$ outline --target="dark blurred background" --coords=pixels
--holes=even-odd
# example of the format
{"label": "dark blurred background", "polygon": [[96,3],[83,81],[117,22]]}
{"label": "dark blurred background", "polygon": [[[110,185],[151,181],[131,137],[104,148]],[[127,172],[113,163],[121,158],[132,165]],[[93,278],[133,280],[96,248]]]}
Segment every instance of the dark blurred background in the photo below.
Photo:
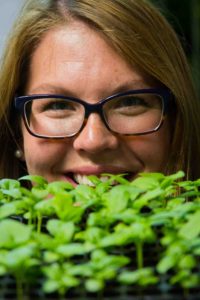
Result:
{"label": "dark blurred background", "polygon": [[178,34],[183,46],[190,63],[193,75],[194,81],[197,87],[200,97],[200,0],[150,0],[154,3],[159,7],[160,7],[162,11],[165,15]]}

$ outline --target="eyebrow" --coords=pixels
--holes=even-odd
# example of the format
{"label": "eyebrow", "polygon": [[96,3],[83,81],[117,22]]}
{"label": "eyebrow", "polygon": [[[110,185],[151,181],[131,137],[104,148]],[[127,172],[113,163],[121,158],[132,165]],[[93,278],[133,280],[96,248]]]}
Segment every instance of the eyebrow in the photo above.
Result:
{"label": "eyebrow", "polygon": [[[30,91],[29,94],[45,93],[46,95],[46,93],[53,94],[68,94],[69,91],[67,89],[60,87],[55,86],[51,84],[45,83],[43,84],[42,84],[35,88]],[[70,93],[71,95],[71,92]]]}
{"label": "eyebrow", "polygon": [[134,80],[125,82],[121,84],[119,84],[115,90],[114,88],[113,94],[123,92],[125,92],[129,90],[136,90],[148,88],[151,88],[152,86],[143,80],[142,79],[140,80]]}
{"label": "eyebrow", "polygon": [[[73,92],[73,91],[66,88],[56,86],[48,83],[43,83],[45,84],[42,84],[30,91],[29,94],[43,94],[41,93],[50,94],[57,94],[71,96],[76,97],[78,98],[77,94]],[[153,87],[151,85],[146,83],[145,80],[141,80],[130,80],[126,82],[124,82],[118,85],[113,89],[111,91],[108,96],[118,93],[123,92],[125,92],[129,90],[133,90],[140,89],[149,88]]]}

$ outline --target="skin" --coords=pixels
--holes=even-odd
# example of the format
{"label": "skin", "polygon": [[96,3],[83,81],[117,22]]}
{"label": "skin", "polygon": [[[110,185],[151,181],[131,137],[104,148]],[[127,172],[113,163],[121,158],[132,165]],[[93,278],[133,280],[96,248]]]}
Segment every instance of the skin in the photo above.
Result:
{"label": "skin", "polygon": [[[151,80],[135,67],[131,68],[106,42],[101,35],[80,21],[74,21],[68,25],[56,28],[46,33],[33,55],[31,61],[29,78],[25,94],[54,93],[68,95],[83,99],[89,103],[94,103],[117,92],[121,92],[133,89],[154,87]],[[72,173],[85,175],[107,173],[128,173],[131,179],[141,172],[163,171],[169,151],[170,139],[169,125],[167,119],[157,132],[146,135],[126,137],[111,133],[104,125],[98,115],[93,112],[88,119],[82,131],[76,137],[57,140],[50,140],[37,138],[29,134],[22,121],[23,145],[24,156],[29,174],[35,174],[43,176],[49,181],[60,180],[67,180],[76,185],[73,179]]]}

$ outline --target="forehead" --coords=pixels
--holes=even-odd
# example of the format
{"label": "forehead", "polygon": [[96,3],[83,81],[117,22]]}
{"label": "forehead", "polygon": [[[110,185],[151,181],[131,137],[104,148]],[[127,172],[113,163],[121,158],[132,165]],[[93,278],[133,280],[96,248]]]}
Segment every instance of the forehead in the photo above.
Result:
{"label": "forehead", "polygon": [[106,89],[108,87],[116,90],[118,85],[131,84],[130,88],[134,88],[134,84],[138,88],[143,88],[146,82],[150,81],[150,78],[145,74],[136,66],[132,67],[118,54],[114,48],[110,46],[101,33],[93,29],[82,22],[76,21],[66,25],[57,27],[47,32],[43,37],[40,43],[32,55],[28,84],[27,88],[32,90],[38,87],[38,85],[53,84],[56,86],[73,86],[74,82],[80,82],[79,88],[85,88],[89,81],[93,83],[95,88],[102,86]]}

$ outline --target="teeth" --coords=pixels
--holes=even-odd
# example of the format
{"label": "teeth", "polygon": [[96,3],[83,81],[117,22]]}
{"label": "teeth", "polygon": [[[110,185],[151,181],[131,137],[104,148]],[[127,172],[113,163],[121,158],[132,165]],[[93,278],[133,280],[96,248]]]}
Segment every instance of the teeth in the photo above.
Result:
{"label": "teeth", "polygon": [[94,186],[94,184],[86,177],[88,176],[78,174],[74,174],[74,180],[79,184],[84,184],[90,186]]}
{"label": "teeth", "polygon": [[[79,184],[84,184],[90,186],[95,186],[94,183],[91,182],[86,175],[76,174],[74,174],[74,180]],[[100,176],[99,178],[102,182],[106,182],[109,178],[108,176]]]}
{"label": "teeth", "polygon": [[108,176],[100,176],[100,178],[99,178],[102,182],[106,182],[109,178]]}

